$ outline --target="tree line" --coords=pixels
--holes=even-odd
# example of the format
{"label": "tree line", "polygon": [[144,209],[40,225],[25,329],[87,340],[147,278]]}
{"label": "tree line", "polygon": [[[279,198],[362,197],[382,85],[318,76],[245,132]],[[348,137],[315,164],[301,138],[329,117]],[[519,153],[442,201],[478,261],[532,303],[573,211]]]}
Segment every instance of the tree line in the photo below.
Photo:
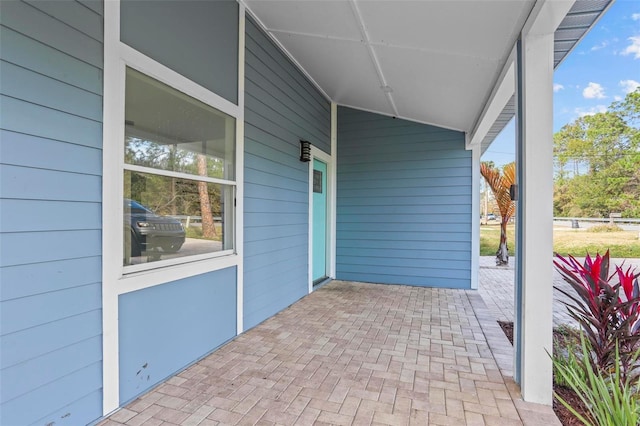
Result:
{"label": "tree line", "polygon": [[554,136],[554,153],[555,165],[554,188],[554,216],[571,217],[608,217],[611,212],[619,212],[624,217],[640,217],[640,87],[623,99],[612,103],[606,111],[581,117],[561,128]]}

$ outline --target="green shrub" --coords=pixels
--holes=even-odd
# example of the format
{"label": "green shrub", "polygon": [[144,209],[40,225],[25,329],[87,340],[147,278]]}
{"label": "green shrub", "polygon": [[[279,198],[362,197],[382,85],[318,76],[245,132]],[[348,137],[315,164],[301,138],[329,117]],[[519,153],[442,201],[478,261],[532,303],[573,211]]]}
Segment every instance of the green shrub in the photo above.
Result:
{"label": "green shrub", "polygon": [[575,376],[584,382],[586,379],[586,372],[583,366],[583,358],[578,354],[579,350],[579,345],[570,340],[566,340],[564,345],[554,341],[553,377],[554,383],[567,388],[571,388],[571,383],[566,379],[566,375],[562,374],[562,371],[572,371]]}
{"label": "green shrub", "polygon": [[[640,390],[640,380],[639,376],[623,378],[620,366],[621,361],[618,345],[616,347],[612,371],[604,372],[593,367],[591,351],[587,340],[581,335],[581,352],[579,356],[573,355],[573,361],[568,364],[564,358],[556,356],[552,357],[554,370],[562,382],[567,384],[577,394],[588,410],[588,418],[580,414],[555,392],[556,398],[577,418],[586,425],[601,426],[636,426],[640,424],[640,398],[638,394]],[[640,353],[638,350],[635,361]]]}

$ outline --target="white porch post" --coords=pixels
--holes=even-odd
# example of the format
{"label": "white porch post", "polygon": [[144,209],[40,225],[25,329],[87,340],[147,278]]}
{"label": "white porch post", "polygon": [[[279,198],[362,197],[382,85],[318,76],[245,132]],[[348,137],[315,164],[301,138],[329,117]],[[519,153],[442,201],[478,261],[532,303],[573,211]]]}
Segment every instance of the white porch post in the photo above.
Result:
{"label": "white porch post", "polygon": [[552,364],[547,352],[552,352],[553,221],[553,90],[553,31],[524,31],[518,44],[517,61],[517,135],[516,150],[519,192],[518,208],[518,255],[516,259],[516,357],[515,362],[516,380],[520,383],[522,395],[525,401],[550,405],[552,401]]}
{"label": "white porch post", "polygon": [[471,269],[471,289],[477,290],[479,283],[479,268],[480,246],[479,237],[480,239],[480,184],[481,176],[480,171],[481,149],[480,143],[472,146],[472,219],[472,238]]}

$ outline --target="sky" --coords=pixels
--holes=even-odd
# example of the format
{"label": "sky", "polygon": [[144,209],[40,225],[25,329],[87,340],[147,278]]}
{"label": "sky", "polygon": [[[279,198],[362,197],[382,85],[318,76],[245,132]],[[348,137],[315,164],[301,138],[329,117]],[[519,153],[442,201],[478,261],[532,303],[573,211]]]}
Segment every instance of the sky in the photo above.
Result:
{"label": "sky", "polygon": [[[557,68],[554,75],[554,133],[581,116],[604,111],[611,103],[622,99],[628,93],[640,85],[640,0],[616,0],[605,14]],[[482,161],[491,161],[500,166],[515,160],[515,124],[513,119],[495,140],[482,157]]]}

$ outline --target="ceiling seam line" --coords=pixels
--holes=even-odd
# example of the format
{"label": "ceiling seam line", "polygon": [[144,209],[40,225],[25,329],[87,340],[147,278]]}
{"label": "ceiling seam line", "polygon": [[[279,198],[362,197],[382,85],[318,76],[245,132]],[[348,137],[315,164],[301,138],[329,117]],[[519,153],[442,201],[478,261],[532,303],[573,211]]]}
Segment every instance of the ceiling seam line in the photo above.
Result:
{"label": "ceiling seam line", "polygon": [[389,87],[383,73],[378,59],[372,44],[371,44],[368,33],[364,24],[360,10],[355,0],[350,0],[349,3],[359,26],[362,37],[377,74],[381,85],[380,89],[383,90],[389,103],[391,106],[395,116],[398,116],[398,110],[391,93],[388,89]]}
{"label": "ceiling seam line", "polygon": [[269,28],[268,31],[272,33],[287,34],[289,35],[304,36],[312,38],[318,38],[339,41],[344,41],[357,43],[361,43],[362,41],[361,39],[357,39],[346,37],[335,36],[319,34],[311,33],[296,31],[285,30],[273,28]]}
{"label": "ceiling seam line", "polygon": [[[421,52],[453,57],[467,58],[492,62],[499,62],[501,58],[492,58],[484,56],[479,56],[473,55],[452,53],[445,51],[423,48],[417,46],[401,45],[367,40],[367,43],[372,46],[377,46]],[[318,39],[323,39],[335,41],[341,41],[362,44],[364,40],[351,38],[311,33],[297,31],[293,31],[271,28],[266,29],[271,33],[276,33],[286,35],[291,35],[300,36]]]}

